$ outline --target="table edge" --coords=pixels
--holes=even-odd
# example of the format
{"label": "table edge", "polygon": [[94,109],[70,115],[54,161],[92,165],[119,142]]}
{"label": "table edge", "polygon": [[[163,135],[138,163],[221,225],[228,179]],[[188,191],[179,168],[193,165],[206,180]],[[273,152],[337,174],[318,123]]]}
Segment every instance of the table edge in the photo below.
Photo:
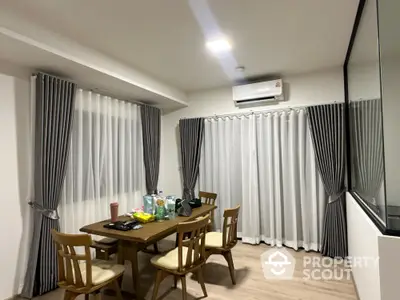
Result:
{"label": "table edge", "polygon": [[[128,237],[123,239],[117,237],[113,234],[105,235],[100,234],[91,230],[87,229],[87,226],[89,226],[93,224],[89,224],[79,229],[80,232],[107,237],[111,237],[116,239],[134,242],[144,244],[146,244],[152,241],[154,241],[150,238],[145,240],[143,239],[138,239],[133,237],[131,238]],[[174,230],[171,230],[171,233],[169,233],[163,237],[163,234],[161,238],[156,238],[155,237],[154,242],[176,232],[176,226],[180,223],[184,223],[182,222],[178,222],[175,227],[174,225]],[[204,213],[208,213],[217,209],[217,205],[209,205],[211,206],[208,211]],[[192,218],[190,217],[187,218],[191,218],[184,222],[189,222],[199,217],[200,216],[197,216]],[[97,222],[98,223],[106,221],[107,220],[105,220]]]}

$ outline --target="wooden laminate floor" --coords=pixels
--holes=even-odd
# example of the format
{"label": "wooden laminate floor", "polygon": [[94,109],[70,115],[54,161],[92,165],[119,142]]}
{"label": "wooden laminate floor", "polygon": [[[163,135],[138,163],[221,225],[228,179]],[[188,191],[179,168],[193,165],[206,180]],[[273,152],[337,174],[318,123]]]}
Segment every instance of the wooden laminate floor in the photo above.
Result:
{"label": "wooden laminate floor", "polygon": [[[210,257],[205,268],[204,276],[208,293],[208,299],[213,300],[281,300],[285,299],[300,300],[344,300],[357,299],[356,292],[352,280],[303,280],[303,256],[320,257],[318,253],[309,253],[287,249],[296,259],[295,277],[290,280],[268,280],[264,277],[259,256],[271,247],[263,244],[256,246],[248,245],[239,243],[234,249],[233,256],[236,272],[237,286],[232,286],[226,262],[222,256],[214,256]],[[141,271],[142,293],[147,294],[146,299],[151,299],[155,270],[150,263],[151,254],[141,253],[139,258]],[[164,280],[159,291],[159,299],[170,300],[181,299],[181,290],[178,284],[178,289],[172,290],[172,277]],[[188,289],[188,300],[201,299],[202,295],[201,289],[193,275],[188,275],[187,279]],[[63,299],[63,291],[59,289],[34,299],[39,300],[54,300]],[[123,289],[127,291],[132,291],[130,266],[126,265],[127,270],[124,276]],[[175,242],[167,239],[159,243],[160,250],[170,249]],[[110,300],[115,298],[103,294],[103,300]],[[85,298],[81,296],[76,299],[81,300]],[[126,300],[130,298],[126,295]]]}

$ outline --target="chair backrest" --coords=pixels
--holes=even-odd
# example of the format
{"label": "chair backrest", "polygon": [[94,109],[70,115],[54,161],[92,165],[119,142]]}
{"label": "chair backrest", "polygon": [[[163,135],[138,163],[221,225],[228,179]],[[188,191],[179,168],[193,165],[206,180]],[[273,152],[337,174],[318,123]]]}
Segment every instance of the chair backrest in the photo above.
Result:
{"label": "chair backrest", "polygon": [[[59,284],[62,285],[75,286],[76,288],[91,287],[92,285],[92,265],[90,249],[92,242],[91,236],[87,234],[68,234],[60,233],[53,229],[52,232],[53,239],[57,246],[58,268]],[[84,282],[79,264],[80,261],[86,261],[86,277]],[[84,247],[85,254],[77,254],[75,247]]]}
{"label": "chair backrest", "polygon": [[237,229],[238,217],[240,208],[240,204],[236,208],[228,209],[227,208],[224,212],[223,237],[223,248],[231,248],[237,244]]}
{"label": "chair backrest", "polygon": [[[207,227],[209,220],[209,215],[199,218],[195,221],[179,223],[177,228],[178,238],[178,271],[181,272],[192,269],[205,262],[206,259],[205,254],[205,236],[207,231]],[[187,251],[186,262],[183,261],[183,247],[187,247]]]}
{"label": "chair backrest", "polygon": [[204,192],[200,191],[199,193],[199,197],[202,202],[206,204],[215,205],[216,200],[217,196],[217,194],[215,193]]}

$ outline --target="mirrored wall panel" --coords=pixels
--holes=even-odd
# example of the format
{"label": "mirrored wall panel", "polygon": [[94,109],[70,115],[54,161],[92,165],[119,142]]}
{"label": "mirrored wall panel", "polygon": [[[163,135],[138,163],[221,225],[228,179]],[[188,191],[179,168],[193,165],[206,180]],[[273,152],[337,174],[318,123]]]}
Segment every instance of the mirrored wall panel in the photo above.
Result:
{"label": "mirrored wall panel", "polygon": [[400,230],[400,17],[400,1],[396,0],[378,0],[378,8],[380,56],[383,117],[385,160],[386,192],[387,210],[388,220],[387,227],[391,230]]}
{"label": "mirrored wall panel", "polygon": [[348,67],[349,126],[350,142],[350,164],[351,184],[350,189],[363,203],[382,225],[386,227],[387,219],[386,211],[384,150],[383,143],[383,126],[379,55],[378,30],[377,5],[376,0],[367,0],[364,9],[352,50]]}

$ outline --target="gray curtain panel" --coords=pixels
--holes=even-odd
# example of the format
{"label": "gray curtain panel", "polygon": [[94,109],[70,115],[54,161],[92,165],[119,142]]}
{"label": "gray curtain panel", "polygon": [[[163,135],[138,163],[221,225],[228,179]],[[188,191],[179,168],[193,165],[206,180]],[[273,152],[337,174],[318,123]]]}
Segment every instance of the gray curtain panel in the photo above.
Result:
{"label": "gray curtain panel", "polygon": [[383,150],[383,137],[382,122],[381,99],[375,99],[352,102],[350,104],[350,115],[352,143],[351,144],[352,156],[356,163],[353,165],[354,171],[351,175],[353,188],[359,192],[361,196],[372,204],[377,205],[377,198],[383,182],[384,173]]}
{"label": "gray curtain panel", "polygon": [[324,224],[322,235],[322,247],[321,251],[323,255],[333,257],[343,257],[347,256],[347,237],[346,220],[344,204],[345,198],[345,134],[344,111],[344,103],[340,104],[335,104],[315,106],[307,108],[309,124],[318,167],[324,186],[329,198],[325,213]]}
{"label": "gray curtain panel", "polygon": [[193,119],[183,119],[179,121],[179,125],[181,149],[182,170],[183,180],[183,199],[191,199],[195,198],[194,190],[199,172],[199,167],[201,152],[201,147],[204,134],[204,118],[195,118]]}
{"label": "gray curtain panel", "polygon": [[22,296],[28,298],[45,293],[57,287],[58,271],[56,249],[51,236],[51,229],[59,230],[59,224],[57,210],[62,190],[65,174],[70,142],[70,136],[73,119],[73,113],[76,85],[68,81],[45,74],[39,73],[36,79],[35,141],[34,158],[34,199],[30,204],[34,211],[34,220],[33,235],[30,250],[28,266],[23,289]]}
{"label": "gray curtain panel", "polygon": [[141,117],[142,127],[144,159],[146,180],[146,185],[147,193],[150,194],[157,193],[157,188],[159,175],[160,157],[160,143],[161,121],[161,113],[159,109],[154,107],[148,106],[141,106]]}

